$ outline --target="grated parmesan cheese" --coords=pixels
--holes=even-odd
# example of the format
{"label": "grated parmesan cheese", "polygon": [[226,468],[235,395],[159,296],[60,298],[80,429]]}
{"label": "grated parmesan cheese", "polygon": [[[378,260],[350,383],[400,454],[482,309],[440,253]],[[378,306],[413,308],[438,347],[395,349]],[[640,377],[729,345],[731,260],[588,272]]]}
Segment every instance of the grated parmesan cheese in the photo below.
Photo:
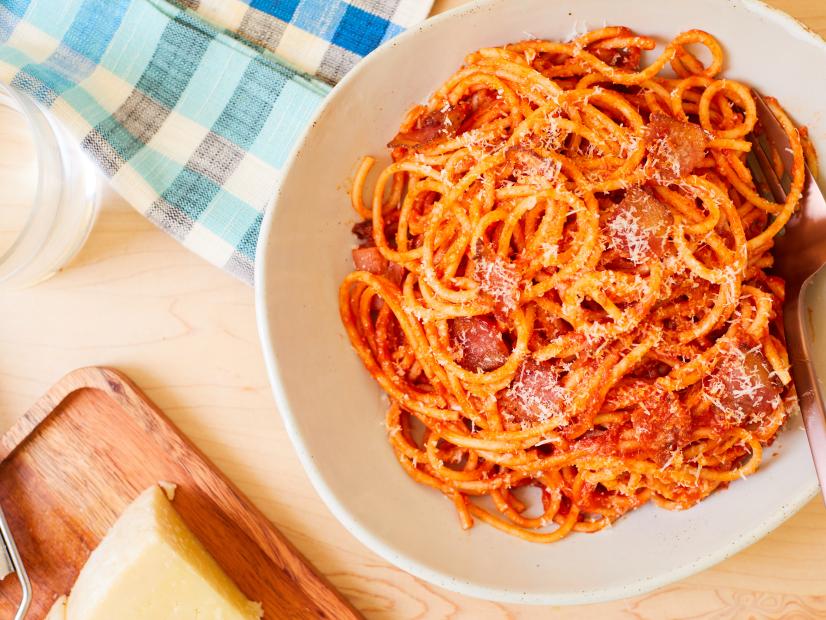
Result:
{"label": "grated parmesan cheese", "polygon": [[609,221],[608,228],[611,234],[610,243],[613,248],[619,250],[623,247],[627,251],[629,260],[638,265],[644,263],[651,249],[648,239],[648,235],[643,229],[638,218],[629,210],[625,209]]}
{"label": "grated parmesan cheese", "polygon": [[525,416],[521,420],[523,428],[529,427],[531,422],[537,422],[541,424],[552,422],[559,427],[567,426],[570,422],[571,408],[573,399],[569,390],[562,385],[559,374],[555,369],[529,364],[523,364],[518,374],[511,383],[507,391],[507,397],[516,403]]}
{"label": "grated parmesan cheese", "polygon": [[516,308],[519,295],[519,275],[516,269],[506,260],[497,255],[492,258],[482,257],[476,262],[474,270],[473,277],[478,283],[481,290],[489,295],[505,309],[508,313]]}
{"label": "grated parmesan cheese", "polygon": [[756,424],[782,404],[780,393],[771,383],[768,371],[764,365],[761,345],[757,345],[745,351],[739,347],[734,347],[729,351],[713,373],[703,379],[703,398],[716,407],[728,424],[739,426],[746,424]]}

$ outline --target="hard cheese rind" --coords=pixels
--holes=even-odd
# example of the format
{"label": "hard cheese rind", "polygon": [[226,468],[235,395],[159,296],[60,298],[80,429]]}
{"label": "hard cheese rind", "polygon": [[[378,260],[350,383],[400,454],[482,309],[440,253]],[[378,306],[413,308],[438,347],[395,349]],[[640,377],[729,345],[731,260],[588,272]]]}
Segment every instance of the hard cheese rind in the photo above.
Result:
{"label": "hard cheese rind", "polygon": [[192,620],[259,620],[263,615],[260,604],[249,601],[218,565],[184,523],[160,488],[154,486],[141,494],[124,512],[91,556],[82,570],[70,595],[66,609],[66,620]]}

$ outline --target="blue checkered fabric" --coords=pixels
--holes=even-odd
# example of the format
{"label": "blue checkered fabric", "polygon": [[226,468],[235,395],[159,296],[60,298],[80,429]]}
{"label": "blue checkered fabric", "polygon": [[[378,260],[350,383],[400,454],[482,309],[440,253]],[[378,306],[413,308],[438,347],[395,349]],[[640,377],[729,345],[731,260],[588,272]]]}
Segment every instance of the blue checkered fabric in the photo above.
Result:
{"label": "blue checkered fabric", "polygon": [[179,0],[173,4],[164,0],[0,0],[0,78],[44,104],[61,120],[120,192],[134,207],[199,255],[252,283],[256,245],[263,213],[274,194],[284,161],[330,87],[371,50],[427,15],[431,0]]}
{"label": "blue checkered fabric", "polygon": [[230,30],[272,52],[285,62],[304,72],[332,84],[338,81],[362,57],[384,42],[426,17],[432,5],[432,0],[351,0],[345,1],[303,0],[180,0],[220,27]]}

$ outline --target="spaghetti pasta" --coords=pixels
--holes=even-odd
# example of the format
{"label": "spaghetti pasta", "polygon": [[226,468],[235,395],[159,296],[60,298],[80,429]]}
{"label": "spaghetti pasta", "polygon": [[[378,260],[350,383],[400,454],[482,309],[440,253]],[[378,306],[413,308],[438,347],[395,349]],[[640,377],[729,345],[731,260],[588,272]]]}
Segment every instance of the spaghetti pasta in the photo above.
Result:
{"label": "spaghetti pasta", "polygon": [[[363,158],[352,189],[352,206],[363,220],[353,229],[363,243],[352,253],[356,268],[340,286],[340,314],[356,353],[390,399],[386,420],[389,441],[401,466],[414,480],[443,492],[452,502],[465,529],[476,519],[532,542],[554,542],[574,531],[594,532],[649,501],[668,509],[688,508],[723,486],[758,469],[763,448],[773,441],[794,401],[782,328],[783,281],[770,274],[772,241],[798,206],[804,179],[804,150],[799,133],[777,104],[775,110],[790,138],[795,163],[785,205],[763,198],[747,164],[757,120],[753,95],[745,85],[720,77],[724,52],[712,35],[693,29],[674,38],[654,62],[641,69],[642,52],[655,49],[655,41],[623,27],[605,27],[568,42],[529,40],[474,52],[424,105],[412,108],[391,144],[392,162],[379,173],[369,203],[362,198],[374,159]],[[704,45],[712,62],[702,64],[687,46]],[[532,487],[542,508],[532,514],[524,494]],[[669,63],[675,76],[661,75]]]}

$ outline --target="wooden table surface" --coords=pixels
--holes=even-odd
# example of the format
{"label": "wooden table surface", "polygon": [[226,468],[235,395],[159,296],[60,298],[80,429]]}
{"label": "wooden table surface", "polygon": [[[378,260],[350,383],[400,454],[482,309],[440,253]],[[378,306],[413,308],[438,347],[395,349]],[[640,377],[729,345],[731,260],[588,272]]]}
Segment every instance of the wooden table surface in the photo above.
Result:
{"label": "wooden table surface", "polygon": [[[33,289],[0,294],[0,430],[7,428],[53,383],[73,368],[88,365],[112,365],[127,372],[368,618],[397,619],[420,618],[667,618],[826,617],[826,510],[818,498],[769,536],[732,558],[693,577],[638,598],[586,607],[548,609],[489,603],[454,594],[418,580],[378,558],[344,530],[314,492],[293,451],[274,405],[257,339],[252,289],[200,260],[131,209],[123,200],[110,192],[88,244],[69,267],[49,281]],[[771,0],[822,34],[826,34],[826,0]],[[462,4],[464,0],[437,0],[434,13]]]}

